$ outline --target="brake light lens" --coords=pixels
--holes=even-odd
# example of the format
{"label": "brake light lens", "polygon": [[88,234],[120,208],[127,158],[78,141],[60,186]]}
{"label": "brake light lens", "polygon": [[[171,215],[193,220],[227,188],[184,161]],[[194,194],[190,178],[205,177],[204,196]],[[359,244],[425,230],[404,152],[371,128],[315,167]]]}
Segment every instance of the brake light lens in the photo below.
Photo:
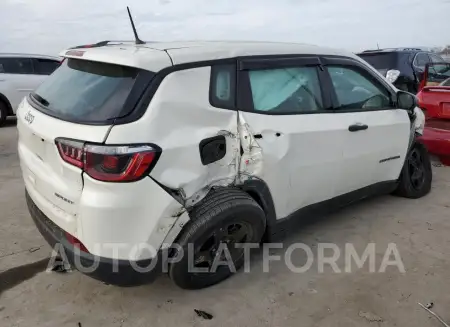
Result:
{"label": "brake light lens", "polygon": [[137,180],[148,174],[158,159],[161,152],[159,147],[152,145],[125,145],[115,146],[90,144],[90,143],[59,138],[55,141],[61,157],[64,161],[81,169],[88,175],[94,179],[107,182],[128,182]]}

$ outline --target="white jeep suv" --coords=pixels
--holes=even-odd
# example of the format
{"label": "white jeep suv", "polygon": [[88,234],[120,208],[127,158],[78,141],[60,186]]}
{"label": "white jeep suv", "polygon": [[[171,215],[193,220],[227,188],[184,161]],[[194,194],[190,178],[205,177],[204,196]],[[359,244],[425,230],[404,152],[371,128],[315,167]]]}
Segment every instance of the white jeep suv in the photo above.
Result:
{"label": "white jeep suv", "polygon": [[18,106],[23,97],[38,87],[48,75],[49,75],[59,66],[60,60],[56,57],[43,55],[23,54],[16,53],[12,54],[0,53],[0,126],[3,124],[7,117],[15,115]]}
{"label": "white jeep suv", "polygon": [[171,278],[180,287],[193,289],[205,287],[221,281],[233,274],[232,266],[220,266],[214,271],[209,269],[217,258],[219,245],[227,244],[232,261],[237,270],[244,264],[243,250],[235,244],[278,240],[296,224],[369,196],[393,192],[409,198],[418,198],[430,192],[432,174],[427,150],[414,138],[423,128],[423,117],[417,109],[414,95],[398,90],[374,69],[355,55],[320,47],[298,44],[257,42],[199,42],[135,44],[131,42],[103,42],[63,52],[64,62],[41,86],[21,103],[18,112],[19,152],[29,210],[39,230],[51,245],[58,244],[74,267],[94,265],[84,273],[114,285],[137,285],[153,280],[165,264]]}

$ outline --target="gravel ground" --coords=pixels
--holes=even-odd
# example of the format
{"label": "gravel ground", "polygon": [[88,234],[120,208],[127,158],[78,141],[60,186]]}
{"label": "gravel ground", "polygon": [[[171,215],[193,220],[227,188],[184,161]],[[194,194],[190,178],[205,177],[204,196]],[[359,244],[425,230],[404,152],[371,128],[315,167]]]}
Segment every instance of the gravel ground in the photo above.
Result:
{"label": "gravel ground", "polygon": [[[50,254],[50,249],[33,225],[26,208],[16,148],[17,132],[13,119],[0,130],[0,326],[97,326],[322,326],[410,326],[440,326],[439,322],[416,303],[434,302],[434,310],[449,322],[450,286],[446,277],[450,268],[449,218],[450,168],[434,166],[434,182],[431,194],[420,200],[410,200],[389,196],[374,198],[347,208],[296,231],[284,243],[303,242],[316,253],[318,242],[336,243],[343,252],[346,243],[352,243],[359,254],[373,241],[376,245],[376,264],[377,271],[389,243],[395,243],[407,272],[401,273],[397,267],[391,266],[383,273],[370,273],[368,264],[351,272],[334,273],[330,268],[319,274],[317,262],[305,273],[291,273],[283,262],[270,262],[270,273],[263,273],[261,256],[254,257],[250,273],[240,273],[219,285],[200,291],[183,291],[172,284],[168,277],[163,276],[152,284],[133,288],[119,288],[102,284],[77,272],[62,274],[46,272],[47,258]],[[201,309],[213,315],[213,319],[209,321],[197,316],[193,309]],[[303,252],[297,250],[292,257],[294,263],[304,262]],[[343,270],[343,261],[338,259],[338,266]],[[283,249],[271,253],[284,254]]]}

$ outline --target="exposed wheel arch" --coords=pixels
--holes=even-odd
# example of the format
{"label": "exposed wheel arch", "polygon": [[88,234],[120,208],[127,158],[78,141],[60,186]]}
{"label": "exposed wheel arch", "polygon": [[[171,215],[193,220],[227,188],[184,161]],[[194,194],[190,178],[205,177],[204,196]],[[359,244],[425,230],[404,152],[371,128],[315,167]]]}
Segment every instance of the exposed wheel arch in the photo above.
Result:
{"label": "exposed wheel arch", "polygon": [[271,232],[272,228],[276,225],[277,221],[276,213],[274,204],[272,196],[269,189],[267,185],[263,180],[257,178],[253,178],[248,180],[238,187],[251,196],[262,208],[266,215],[266,230],[264,235],[263,240],[266,241],[270,240],[271,236]]}

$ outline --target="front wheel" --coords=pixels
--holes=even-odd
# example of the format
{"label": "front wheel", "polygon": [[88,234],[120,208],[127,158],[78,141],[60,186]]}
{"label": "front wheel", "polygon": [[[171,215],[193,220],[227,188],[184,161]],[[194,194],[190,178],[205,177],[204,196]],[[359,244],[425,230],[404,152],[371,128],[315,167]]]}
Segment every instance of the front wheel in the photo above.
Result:
{"label": "front wheel", "polygon": [[[169,275],[176,285],[185,289],[199,289],[213,285],[222,281],[229,277],[244,264],[244,249],[241,245],[245,243],[260,243],[265,229],[265,213],[255,200],[246,193],[237,189],[223,188],[211,191],[200,204],[191,211],[190,216],[191,220],[186,226],[176,243],[183,251],[178,250],[172,258],[172,262],[169,267]],[[219,262],[228,264],[218,265]]]}
{"label": "front wheel", "polygon": [[426,147],[420,143],[415,143],[409,152],[406,159],[402,170],[400,176],[399,184],[394,194],[404,197],[414,199],[422,197],[429,193],[431,189],[432,179],[432,171],[430,158]]}

